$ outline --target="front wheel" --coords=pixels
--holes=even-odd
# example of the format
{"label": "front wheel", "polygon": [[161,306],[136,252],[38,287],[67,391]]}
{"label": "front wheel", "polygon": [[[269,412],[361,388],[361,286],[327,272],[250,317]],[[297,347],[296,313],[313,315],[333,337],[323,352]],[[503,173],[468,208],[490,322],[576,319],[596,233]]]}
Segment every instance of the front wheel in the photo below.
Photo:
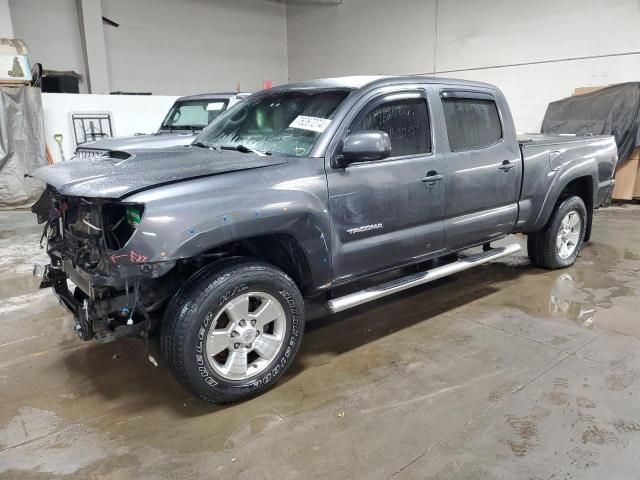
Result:
{"label": "front wheel", "polygon": [[544,229],[539,232],[529,235],[528,242],[528,253],[532,263],[543,268],[556,269],[567,267],[573,265],[583,245],[587,224],[587,209],[582,199],[577,196],[572,196],[558,204]]}
{"label": "front wheel", "polygon": [[290,365],[299,347],[304,329],[304,303],[297,286],[285,273],[267,264],[241,259],[224,263],[196,274],[176,295],[165,314],[162,343],[164,357],[175,377],[190,391],[201,399],[214,403],[227,403],[242,400],[260,393],[272,386]]}

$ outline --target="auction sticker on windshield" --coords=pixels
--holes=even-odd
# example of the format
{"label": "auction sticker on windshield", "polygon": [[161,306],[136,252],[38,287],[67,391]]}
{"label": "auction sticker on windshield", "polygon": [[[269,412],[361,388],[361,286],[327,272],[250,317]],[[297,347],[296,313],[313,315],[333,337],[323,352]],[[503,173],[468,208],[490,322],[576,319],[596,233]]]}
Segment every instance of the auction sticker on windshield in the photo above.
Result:
{"label": "auction sticker on windshield", "polygon": [[288,126],[295,128],[312,131],[316,132],[323,133],[329,125],[331,121],[330,119],[301,115],[300,115]]}

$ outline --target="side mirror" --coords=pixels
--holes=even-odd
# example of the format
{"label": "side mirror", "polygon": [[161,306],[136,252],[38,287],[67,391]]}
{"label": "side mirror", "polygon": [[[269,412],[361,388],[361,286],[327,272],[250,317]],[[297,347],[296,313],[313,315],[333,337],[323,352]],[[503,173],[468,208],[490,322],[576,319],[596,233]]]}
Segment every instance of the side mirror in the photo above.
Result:
{"label": "side mirror", "polygon": [[340,168],[344,168],[350,164],[357,162],[381,160],[390,157],[392,149],[389,135],[385,132],[381,131],[367,130],[369,131],[361,131],[350,135],[345,139],[342,150],[342,155],[336,161],[336,167]]}

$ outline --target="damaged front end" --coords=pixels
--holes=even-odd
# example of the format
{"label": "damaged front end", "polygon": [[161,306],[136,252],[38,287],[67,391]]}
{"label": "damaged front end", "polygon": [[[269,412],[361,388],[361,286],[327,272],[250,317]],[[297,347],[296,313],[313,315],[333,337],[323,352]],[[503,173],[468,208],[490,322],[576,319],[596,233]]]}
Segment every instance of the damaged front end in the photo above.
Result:
{"label": "damaged front end", "polygon": [[148,257],[134,250],[130,244],[144,213],[144,205],[127,203],[108,199],[61,196],[50,185],[32,208],[39,222],[45,224],[41,242],[46,241],[46,248],[52,263],[43,267],[41,274],[42,280],[40,288],[52,287],[61,302],[74,315],[76,332],[81,339],[87,341],[95,338],[99,342],[108,342],[124,336],[146,337],[153,325],[153,314],[164,306],[171,293],[170,288],[171,283],[161,278],[174,268],[174,262],[148,262]]}

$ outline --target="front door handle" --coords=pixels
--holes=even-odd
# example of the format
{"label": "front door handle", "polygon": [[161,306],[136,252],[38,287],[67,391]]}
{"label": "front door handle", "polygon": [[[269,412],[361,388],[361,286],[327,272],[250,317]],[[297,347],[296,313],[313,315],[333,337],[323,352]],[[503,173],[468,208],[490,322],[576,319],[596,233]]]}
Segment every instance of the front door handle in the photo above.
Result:
{"label": "front door handle", "polygon": [[439,181],[443,180],[445,175],[439,174],[435,171],[429,171],[426,176],[420,180],[428,185],[434,185]]}
{"label": "front door handle", "polygon": [[504,160],[500,166],[498,167],[499,169],[505,171],[503,172],[507,172],[512,169],[515,165],[508,160]]}

